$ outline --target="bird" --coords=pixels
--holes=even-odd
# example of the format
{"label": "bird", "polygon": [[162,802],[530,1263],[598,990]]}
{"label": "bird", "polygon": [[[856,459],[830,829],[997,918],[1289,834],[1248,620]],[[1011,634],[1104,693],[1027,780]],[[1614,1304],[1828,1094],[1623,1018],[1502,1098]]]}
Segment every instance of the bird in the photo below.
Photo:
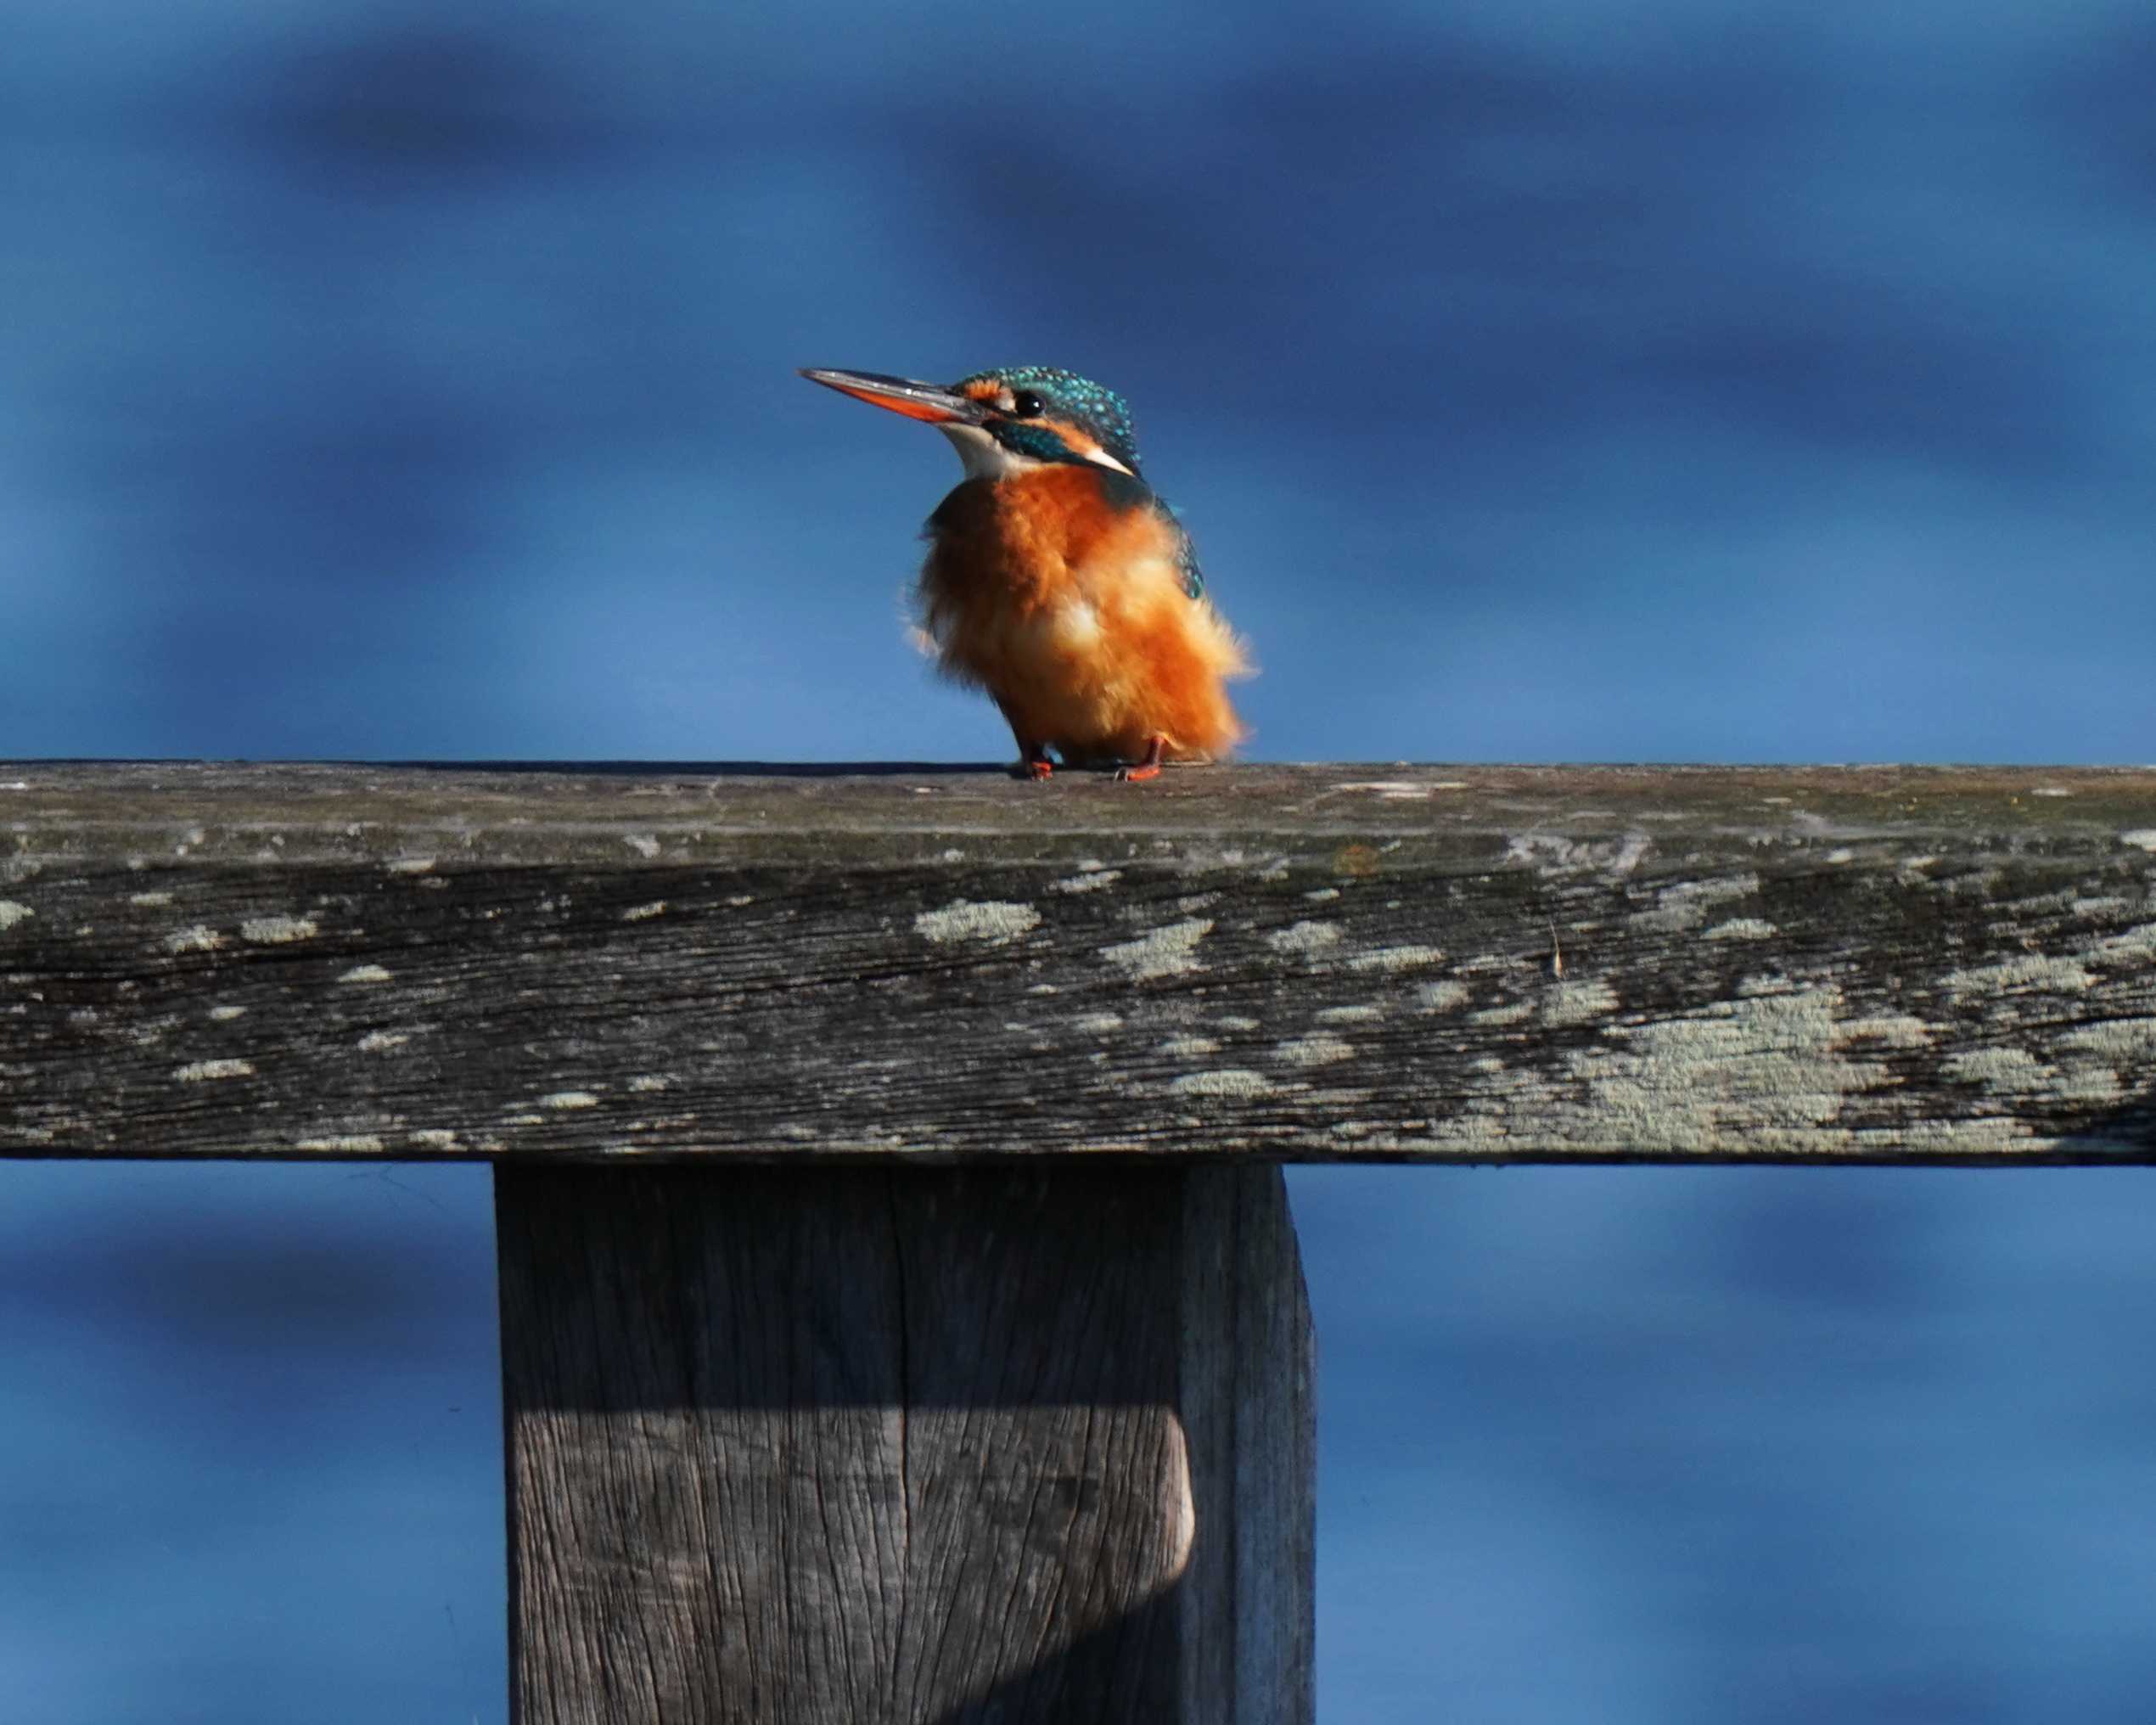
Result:
{"label": "bird", "polygon": [[1220,759],[1246,735],[1223,683],[1251,672],[1246,647],[1213,606],[1188,534],[1143,475],[1128,407],[1117,393],[1061,368],[1027,365],[976,372],[947,386],[869,372],[802,368],[801,376],[870,404],[937,427],[956,446],[966,475],[929,516],[923,535],[930,542],[916,590],[922,633],[945,676],[990,694],[1010,728],[1018,750],[1017,777],[1044,781],[1057,766],[1113,767],[1120,780],[1154,779],[1165,762]]}

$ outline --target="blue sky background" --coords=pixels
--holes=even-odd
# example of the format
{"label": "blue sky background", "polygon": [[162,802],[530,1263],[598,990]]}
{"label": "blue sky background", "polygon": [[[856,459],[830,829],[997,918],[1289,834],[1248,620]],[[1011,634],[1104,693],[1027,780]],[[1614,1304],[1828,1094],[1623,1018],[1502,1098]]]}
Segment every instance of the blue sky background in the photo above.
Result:
{"label": "blue sky background", "polygon": [[[948,377],[997,362],[1064,363],[1130,396],[1149,472],[1185,511],[1217,596],[1265,666],[1245,697],[1260,758],[2149,761],[2156,622],[2156,22],[2144,5],[1572,3],[1028,8],[411,3],[18,0],[0,93],[0,754],[993,760],[1008,742],[988,705],[931,683],[901,638],[914,530],[957,470],[941,440],[800,383],[804,362]],[[1320,1690],[1327,1717],[1362,1722],[2146,1720],[2156,1706],[2150,1187],[2144,1174],[1575,1170],[1299,1172],[1294,1184],[1326,1352]],[[0,1717],[41,1722],[501,1720],[499,1478],[486,1177],[478,1170],[0,1167]]]}

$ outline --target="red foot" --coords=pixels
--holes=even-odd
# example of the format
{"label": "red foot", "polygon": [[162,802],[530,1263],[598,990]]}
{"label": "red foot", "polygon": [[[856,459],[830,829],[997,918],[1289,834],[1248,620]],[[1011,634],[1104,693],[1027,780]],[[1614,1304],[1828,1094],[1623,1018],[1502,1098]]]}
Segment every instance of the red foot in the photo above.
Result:
{"label": "red foot", "polygon": [[1036,782],[1046,780],[1052,777],[1054,769],[1053,762],[1043,749],[1030,749],[1024,751],[1013,771],[1014,776]]}
{"label": "red foot", "polygon": [[1157,778],[1160,773],[1165,743],[1165,738],[1156,734],[1149,739],[1147,754],[1143,761],[1137,764],[1119,768],[1115,776],[1119,780],[1126,782],[1145,782]]}

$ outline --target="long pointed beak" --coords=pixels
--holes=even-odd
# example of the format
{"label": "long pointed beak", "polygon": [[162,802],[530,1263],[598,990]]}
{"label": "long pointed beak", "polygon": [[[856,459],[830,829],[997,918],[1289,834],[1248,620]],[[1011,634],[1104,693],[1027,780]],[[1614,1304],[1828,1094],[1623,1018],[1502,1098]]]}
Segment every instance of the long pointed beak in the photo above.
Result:
{"label": "long pointed beak", "polygon": [[927,423],[980,424],[985,416],[981,404],[945,387],[889,375],[828,369],[802,368],[800,375],[864,402]]}

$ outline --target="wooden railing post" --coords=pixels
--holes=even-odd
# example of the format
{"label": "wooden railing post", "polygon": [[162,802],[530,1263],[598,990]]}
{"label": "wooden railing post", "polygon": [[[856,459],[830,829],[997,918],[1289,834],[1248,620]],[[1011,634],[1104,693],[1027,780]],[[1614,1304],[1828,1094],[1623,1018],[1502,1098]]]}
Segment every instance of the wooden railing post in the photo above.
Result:
{"label": "wooden railing post", "polygon": [[1107,1721],[1308,1725],[1312,1580],[1311,1324],[1277,1169],[1162,1167],[508,1168],[497,1171],[516,1713],[525,1725],[811,1725]]}
{"label": "wooden railing post", "polygon": [[25,762],[0,778],[0,1155],[486,1159],[497,1176],[519,1717],[528,1725],[1124,1721],[1290,1725],[1311,1717],[1310,1326],[1276,1160],[2103,1163],[2156,1159],[2156,770],[1232,767],[1170,775],[1142,789],[1077,773],[1024,787],[997,773],[908,767],[525,769]]}

